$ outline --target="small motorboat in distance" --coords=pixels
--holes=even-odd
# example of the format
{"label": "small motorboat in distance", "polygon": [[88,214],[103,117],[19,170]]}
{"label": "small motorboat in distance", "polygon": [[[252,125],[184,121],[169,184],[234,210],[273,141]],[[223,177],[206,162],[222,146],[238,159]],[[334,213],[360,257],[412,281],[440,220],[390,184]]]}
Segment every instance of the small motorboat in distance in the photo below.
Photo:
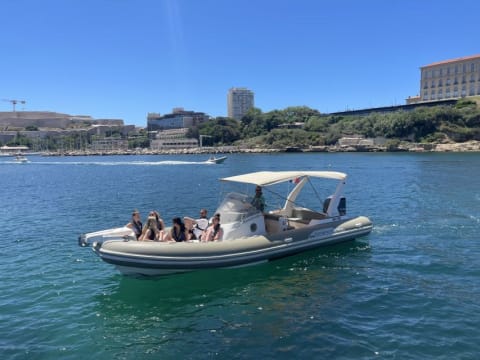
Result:
{"label": "small motorboat in distance", "polygon": [[212,156],[205,162],[213,164],[220,164],[224,162],[227,158],[227,156],[222,156],[217,158],[213,156]]}
{"label": "small motorboat in distance", "polygon": [[17,154],[14,159],[16,163],[28,163],[29,161],[25,156],[21,154]]}
{"label": "small motorboat in distance", "polygon": [[[79,245],[83,246],[92,245],[93,250],[102,260],[115,266],[122,274],[139,276],[160,275],[204,269],[238,267],[257,264],[299,253],[323,246],[351,240],[369,234],[373,227],[372,223],[366,216],[351,217],[347,215],[346,200],[343,192],[347,175],[341,172],[327,171],[262,171],[219,179],[227,187],[239,182],[243,188],[253,185],[258,192],[263,191],[268,204],[276,202],[270,198],[278,196],[284,204],[269,211],[261,211],[254,206],[252,194],[239,192],[228,192],[214,213],[220,213],[224,239],[220,241],[200,242],[196,241],[178,242],[137,241],[132,230],[128,228],[119,228],[84,234],[79,237]],[[319,182],[319,190],[326,191],[326,196],[322,198],[313,183]],[[285,195],[280,195],[277,188],[283,188]],[[310,206],[303,206],[303,200]]]}

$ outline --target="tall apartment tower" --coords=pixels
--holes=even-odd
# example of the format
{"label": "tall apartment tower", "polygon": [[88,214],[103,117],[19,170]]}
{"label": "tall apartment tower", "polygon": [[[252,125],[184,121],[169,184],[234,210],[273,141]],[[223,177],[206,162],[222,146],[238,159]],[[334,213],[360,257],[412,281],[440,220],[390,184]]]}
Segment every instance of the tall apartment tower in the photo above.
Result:
{"label": "tall apartment tower", "polygon": [[233,118],[239,121],[248,111],[248,110],[254,107],[254,93],[246,88],[231,88],[228,93],[227,100],[228,113],[228,117]]}
{"label": "tall apartment tower", "polygon": [[421,101],[428,101],[437,100],[458,98],[462,97],[480,95],[480,55],[476,55],[438,62],[421,67],[421,83],[420,87]]}

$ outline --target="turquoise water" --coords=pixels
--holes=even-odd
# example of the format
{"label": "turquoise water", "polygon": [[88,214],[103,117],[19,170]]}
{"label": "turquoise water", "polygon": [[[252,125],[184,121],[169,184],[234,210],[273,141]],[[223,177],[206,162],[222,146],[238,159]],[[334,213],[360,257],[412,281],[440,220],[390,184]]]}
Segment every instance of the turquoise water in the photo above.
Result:
{"label": "turquoise water", "polygon": [[[480,351],[480,235],[480,154],[234,154],[223,165],[205,165],[201,156],[32,157],[30,164],[17,164],[0,157],[0,216],[5,234],[1,238],[0,269],[0,359],[112,359],[245,358],[426,359],[476,359]],[[325,169],[343,171],[349,175],[346,191],[349,213],[369,216],[375,223],[374,231],[365,238],[253,267],[239,269],[203,271],[147,280],[123,277],[112,266],[103,262],[88,248],[77,247],[78,234],[126,224],[133,208],[139,208],[143,217],[153,208],[158,209],[168,224],[175,215],[196,215],[201,206],[213,213],[218,202],[219,178],[253,170]]]}

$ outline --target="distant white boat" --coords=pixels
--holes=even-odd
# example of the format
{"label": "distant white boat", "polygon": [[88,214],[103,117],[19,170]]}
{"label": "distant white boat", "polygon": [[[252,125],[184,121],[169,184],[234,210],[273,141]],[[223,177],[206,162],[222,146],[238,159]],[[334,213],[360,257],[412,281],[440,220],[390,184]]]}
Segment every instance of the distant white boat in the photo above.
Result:
{"label": "distant white boat", "polygon": [[222,156],[217,158],[213,156],[206,161],[208,163],[216,164],[220,164],[224,162],[226,160],[227,156]]}
{"label": "distant white boat", "polygon": [[16,155],[15,158],[15,162],[18,163],[26,163],[30,162],[25,156],[21,155]]}

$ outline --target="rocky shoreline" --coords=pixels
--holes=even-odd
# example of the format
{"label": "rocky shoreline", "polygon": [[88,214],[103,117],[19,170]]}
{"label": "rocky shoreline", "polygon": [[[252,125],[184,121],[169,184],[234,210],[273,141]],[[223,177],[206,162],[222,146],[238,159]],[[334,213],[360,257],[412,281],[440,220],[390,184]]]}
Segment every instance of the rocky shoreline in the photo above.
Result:
{"label": "rocky shoreline", "polygon": [[341,146],[337,145],[329,146],[320,146],[305,148],[292,147],[280,149],[262,148],[258,147],[254,148],[246,148],[238,146],[209,147],[182,149],[176,149],[154,150],[148,149],[126,150],[108,150],[96,151],[88,150],[62,151],[41,153],[45,156],[74,156],[107,155],[167,155],[190,154],[202,154],[249,153],[272,153],[295,152],[303,152],[307,153],[312,152],[480,152],[480,141],[474,140],[462,143],[448,143],[436,144],[432,143],[424,144],[401,144],[397,147],[393,148],[388,148],[384,146]]}

